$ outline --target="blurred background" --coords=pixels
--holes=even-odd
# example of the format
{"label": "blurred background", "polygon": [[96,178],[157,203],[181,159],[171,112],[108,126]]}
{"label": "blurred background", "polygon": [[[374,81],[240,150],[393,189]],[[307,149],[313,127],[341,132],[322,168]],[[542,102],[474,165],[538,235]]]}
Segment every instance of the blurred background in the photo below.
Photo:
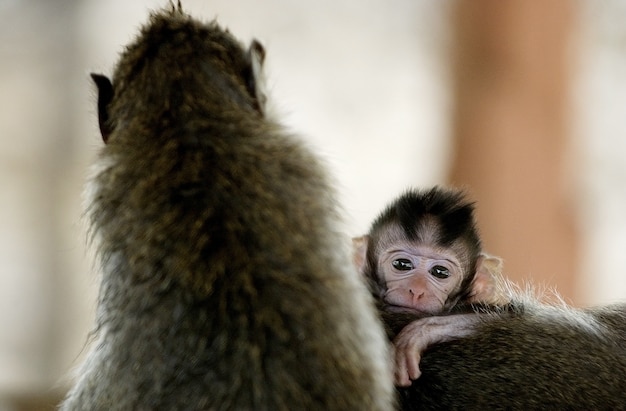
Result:
{"label": "blurred background", "polygon": [[[271,98],[285,125],[300,133],[329,162],[347,215],[346,235],[361,235],[384,205],[406,188],[450,184],[466,188],[477,203],[477,214],[486,250],[504,258],[506,275],[521,284],[527,282],[558,291],[568,303],[579,306],[626,300],[626,24],[626,2],[618,0],[498,1],[360,0],[300,2],[285,0],[184,0],[185,9],[206,21],[215,17],[246,43],[255,37],[265,44]],[[78,364],[93,319],[98,282],[92,252],[87,249],[81,194],[91,164],[102,143],[97,127],[95,91],[88,74],[93,71],[110,75],[119,52],[146,19],[149,10],[163,6],[166,1],[86,0],[0,0],[0,410],[52,409],[66,389],[70,370]]]}

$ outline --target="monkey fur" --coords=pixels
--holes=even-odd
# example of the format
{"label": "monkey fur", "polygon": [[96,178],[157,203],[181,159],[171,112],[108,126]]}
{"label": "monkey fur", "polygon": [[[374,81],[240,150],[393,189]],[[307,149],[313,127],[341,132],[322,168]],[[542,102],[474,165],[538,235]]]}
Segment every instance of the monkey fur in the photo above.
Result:
{"label": "monkey fur", "polygon": [[392,410],[394,393],[386,340],[368,292],[350,265],[348,244],[338,230],[339,213],[323,166],[304,144],[266,116],[260,73],[265,51],[256,40],[246,49],[215,22],[203,23],[185,14],[179,5],[153,13],[136,40],[123,51],[111,80],[101,74],[92,76],[99,90],[98,113],[104,145],[90,186],[88,210],[102,272],[93,349],[78,372],[76,381],[62,405],[61,410],[294,410]]}
{"label": "monkey fur", "polygon": [[535,301],[524,302],[520,299],[512,303],[518,306],[517,314],[511,312],[487,314],[470,337],[435,345],[424,353],[420,365],[422,375],[408,387],[398,388],[401,409],[409,411],[418,410],[620,410],[626,409],[626,304],[580,310],[569,307],[540,304]]}

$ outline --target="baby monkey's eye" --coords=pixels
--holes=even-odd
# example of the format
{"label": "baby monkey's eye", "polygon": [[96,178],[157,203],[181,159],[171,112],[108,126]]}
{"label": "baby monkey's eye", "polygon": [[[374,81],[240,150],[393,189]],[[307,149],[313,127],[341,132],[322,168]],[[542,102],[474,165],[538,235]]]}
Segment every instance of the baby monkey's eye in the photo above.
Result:
{"label": "baby monkey's eye", "polygon": [[409,260],[404,258],[400,258],[393,261],[392,262],[392,266],[396,269],[400,271],[409,271],[415,268],[414,267],[413,263]]}
{"label": "baby monkey's eye", "polygon": [[438,265],[436,265],[429,270],[429,273],[435,277],[440,279],[444,279],[450,277],[450,271],[446,268],[442,266]]}

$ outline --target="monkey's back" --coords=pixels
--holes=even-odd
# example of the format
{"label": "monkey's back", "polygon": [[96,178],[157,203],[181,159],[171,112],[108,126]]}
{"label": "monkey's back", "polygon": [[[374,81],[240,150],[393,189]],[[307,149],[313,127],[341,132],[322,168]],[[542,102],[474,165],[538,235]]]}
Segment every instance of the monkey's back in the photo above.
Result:
{"label": "monkey's back", "polygon": [[438,345],[425,353],[420,365],[423,375],[409,387],[400,389],[402,410],[543,410],[547,409],[572,410],[626,410],[626,305],[583,311],[553,307],[532,307],[524,315],[491,319],[484,323],[472,337]]}
{"label": "monkey's back", "polygon": [[113,80],[115,95],[110,106],[111,137],[100,158],[97,172],[93,180],[89,212],[100,249],[103,275],[98,308],[97,342],[64,406],[68,409],[388,409],[392,401],[384,339],[366,292],[354,273],[338,227],[337,211],[332,188],[319,161],[302,143],[259,113],[245,81],[250,74],[245,52],[235,40],[215,24],[202,24],[176,12],[156,15],[122,57]]}

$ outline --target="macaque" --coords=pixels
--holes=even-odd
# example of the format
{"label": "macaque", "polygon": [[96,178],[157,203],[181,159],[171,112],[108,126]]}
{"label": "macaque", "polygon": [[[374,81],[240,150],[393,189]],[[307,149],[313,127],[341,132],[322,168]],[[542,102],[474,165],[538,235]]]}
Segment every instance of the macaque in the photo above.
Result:
{"label": "macaque", "polygon": [[[394,201],[375,220],[367,235],[353,239],[354,261],[359,271],[367,280],[378,301],[388,329],[388,337],[395,338],[396,356],[396,384],[401,385],[410,385],[410,380],[420,376],[419,365],[420,351],[433,343],[467,335],[469,330],[467,322],[453,324],[453,328],[445,329],[435,327],[442,335],[425,332],[431,324],[439,324],[439,318],[407,324],[406,318],[412,319],[445,315],[454,312],[473,312],[486,305],[505,307],[508,302],[501,286],[501,260],[483,252],[473,213],[474,209],[473,203],[467,200],[463,191],[436,187],[425,191],[409,190]],[[465,316],[469,323],[473,324],[477,317]]]}
{"label": "macaque", "polygon": [[337,228],[340,222],[332,185],[320,160],[297,138],[267,116],[261,73],[266,51],[256,40],[246,48],[215,22],[203,23],[184,13],[179,5],[152,14],[136,39],[122,53],[111,80],[105,75],[92,75],[99,91],[98,118],[104,142],[88,192],[88,211],[102,273],[93,345],[61,410],[391,410],[394,406],[394,391],[387,342],[369,293],[351,266],[348,246]]}
{"label": "macaque", "polygon": [[[471,214],[471,207],[458,192],[436,188],[425,192],[409,191],[389,206],[374,223],[368,237],[357,242],[361,247],[354,260],[363,268],[396,351],[396,378],[400,410],[527,410],[564,409],[573,410],[626,410],[626,303],[578,310],[562,303],[546,303],[530,293],[517,291],[497,275],[492,276],[498,281],[484,288],[479,280],[482,271],[495,273],[484,263]],[[402,272],[421,277],[422,282],[403,277]],[[399,278],[405,291],[394,290]],[[472,261],[476,261],[474,279],[472,279]],[[441,253],[449,265],[440,262]],[[450,275],[439,275],[447,269]]]}

